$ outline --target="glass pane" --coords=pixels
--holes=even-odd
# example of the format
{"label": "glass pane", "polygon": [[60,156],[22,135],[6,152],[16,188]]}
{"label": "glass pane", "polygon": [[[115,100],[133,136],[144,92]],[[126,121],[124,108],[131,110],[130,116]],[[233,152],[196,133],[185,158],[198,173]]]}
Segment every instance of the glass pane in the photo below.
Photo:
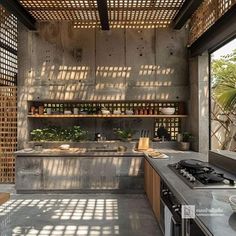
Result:
{"label": "glass pane", "polygon": [[236,151],[236,39],[232,40],[232,41],[211,54],[211,115],[210,113],[211,121],[211,149],[213,150],[217,149],[224,150]]}

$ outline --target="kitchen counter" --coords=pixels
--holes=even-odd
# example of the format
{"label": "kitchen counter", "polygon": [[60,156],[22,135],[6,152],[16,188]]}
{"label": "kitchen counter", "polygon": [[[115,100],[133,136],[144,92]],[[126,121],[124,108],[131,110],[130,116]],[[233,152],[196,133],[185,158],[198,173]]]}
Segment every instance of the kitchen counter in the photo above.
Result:
{"label": "kitchen counter", "polygon": [[[84,166],[86,171],[82,178],[88,174],[88,166],[91,166],[90,161],[84,165],[81,158],[78,165],[76,159],[80,160],[78,157],[89,159],[96,164],[96,173],[114,169],[114,176],[111,178],[120,179],[113,185],[105,186],[106,189],[115,189],[117,185],[122,186],[123,190],[131,188],[142,189],[143,168],[142,161],[144,154],[140,152],[136,152],[129,149],[125,152],[89,152],[81,149],[77,150],[73,149],[69,151],[46,149],[40,152],[35,151],[27,152],[23,150],[16,152],[17,159],[26,163],[26,168],[32,169],[32,163],[29,164],[31,160],[35,160],[33,164],[33,169],[38,167],[37,161],[45,168],[39,177],[44,181],[40,185],[34,184],[35,189],[40,189],[49,190],[56,186],[56,189],[68,189],[66,190],[81,189],[83,191],[89,187],[83,187],[83,183],[80,178],[78,184],[64,179],[60,179],[60,184],[56,184],[57,179],[60,178],[60,173],[50,175],[50,170],[46,167],[57,167],[59,171],[65,166],[64,162],[69,162],[76,168],[80,165],[77,173],[81,172],[81,167],[83,167],[82,172],[84,171]],[[145,157],[166,183],[170,189],[181,202],[182,204],[195,205],[197,210],[208,210],[213,209],[222,211],[220,216],[203,216],[197,215],[195,220],[201,228],[211,235],[218,236],[226,235],[227,236],[236,235],[236,213],[234,214],[228,202],[229,196],[236,195],[236,190],[191,189],[166,165],[178,162],[183,159],[195,159],[203,161],[207,161],[207,156],[196,152],[184,152],[168,148],[158,149],[170,157],[167,159],[153,159],[149,157]],[[105,164],[105,169],[101,169],[100,162]],[[24,188],[18,183],[19,189],[28,190]],[[92,181],[98,184],[97,177]],[[97,185],[96,191],[103,185]],[[21,167],[17,164],[17,170],[19,171]],[[22,182],[25,183],[26,173]],[[113,172],[110,172],[109,182]],[[88,179],[85,179],[84,183],[88,183]],[[138,166],[134,167],[132,163],[134,163]],[[28,172],[29,178],[32,173]],[[119,163],[123,163],[121,167]],[[91,173],[95,172],[91,169]],[[129,176],[131,172],[133,176]],[[64,184],[69,182],[69,185]],[[29,190],[32,189],[32,184]],[[89,179],[91,182],[91,175]],[[28,182],[31,183],[32,179]],[[71,157],[72,159],[67,159]]]}
{"label": "kitchen counter", "polygon": [[195,159],[203,161],[207,161],[207,156],[199,153],[193,152],[182,152],[174,150],[166,149],[159,150],[167,155],[171,158],[163,160],[153,159],[149,157],[145,157],[148,161],[166,183],[170,189],[181,202],[183,204],[191,205],[195,205],[196,210],[219,210],[220,215],[203,216],[197,215],[195,220],[199,225],[203,229],[210,232],[209,235],[220,236],[224,235],[227,236],[236,236],[236,213],[233,212],[228,201],[229,196],[236,195],[236,190],[231,190],[199,189],[192,189],[183,182],[167,165],[170,164],[175,163],[183,159]]}
{"label": "kitchen counter", "polygon": [[126,152],[113,152],[114,149],[111,145],[108,150],[102,149],[99,151],[94,148],[89,147],[89,148],[74,147],[68,150],[61,150],[58,148],[43,149],[42,151],[28,150],[21,150],[16,152],[16,189],[18,193],[27,193],[44,192],[48,193],[53,192],[57,192],[62,193],[66,191],[68,193],[104,192],[129,193],[144,193],[144,187],[143,174],[144,176],[143,165],[144,157],[143,153],[133,151],[130,149]]}

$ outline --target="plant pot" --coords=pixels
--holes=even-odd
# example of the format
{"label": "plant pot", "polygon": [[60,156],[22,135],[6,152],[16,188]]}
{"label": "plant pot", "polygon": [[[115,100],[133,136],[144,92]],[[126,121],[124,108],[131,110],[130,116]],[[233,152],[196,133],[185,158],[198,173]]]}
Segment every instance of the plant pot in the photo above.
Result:
{"label": "plant pot", "polygon": [[180,142],[179,145],[179,149],[182,151],[188,151],[190,148],[190,143],[188,142]]}

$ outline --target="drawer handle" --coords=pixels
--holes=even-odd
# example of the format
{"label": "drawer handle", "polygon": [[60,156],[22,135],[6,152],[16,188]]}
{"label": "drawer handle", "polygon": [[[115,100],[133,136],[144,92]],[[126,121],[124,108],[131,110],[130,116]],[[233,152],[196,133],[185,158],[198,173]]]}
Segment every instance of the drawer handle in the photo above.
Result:
{"label": "drawer handle", "polygon": [[41,175],[41,170],[27,170],[23,169],[17,173],[20,175],[33,175],[37,176]]}

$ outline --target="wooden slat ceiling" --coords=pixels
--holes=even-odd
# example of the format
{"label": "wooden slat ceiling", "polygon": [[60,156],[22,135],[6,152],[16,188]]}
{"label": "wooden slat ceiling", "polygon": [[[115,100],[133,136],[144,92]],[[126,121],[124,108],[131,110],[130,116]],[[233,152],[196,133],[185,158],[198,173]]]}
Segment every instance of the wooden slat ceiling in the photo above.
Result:
{"label": "wooden slat ceiling", "polygon": [[[110,28],[161,28],[168,27],[174,18],[184,1],[185,0],[107,0]],[[21,4],[34,16],[37,21],[60,21],[64,20],[69,21],[73,21],[75,27],[82,28],[100,27],[99,15],[97,5],[97,0],[20,0]]]}

